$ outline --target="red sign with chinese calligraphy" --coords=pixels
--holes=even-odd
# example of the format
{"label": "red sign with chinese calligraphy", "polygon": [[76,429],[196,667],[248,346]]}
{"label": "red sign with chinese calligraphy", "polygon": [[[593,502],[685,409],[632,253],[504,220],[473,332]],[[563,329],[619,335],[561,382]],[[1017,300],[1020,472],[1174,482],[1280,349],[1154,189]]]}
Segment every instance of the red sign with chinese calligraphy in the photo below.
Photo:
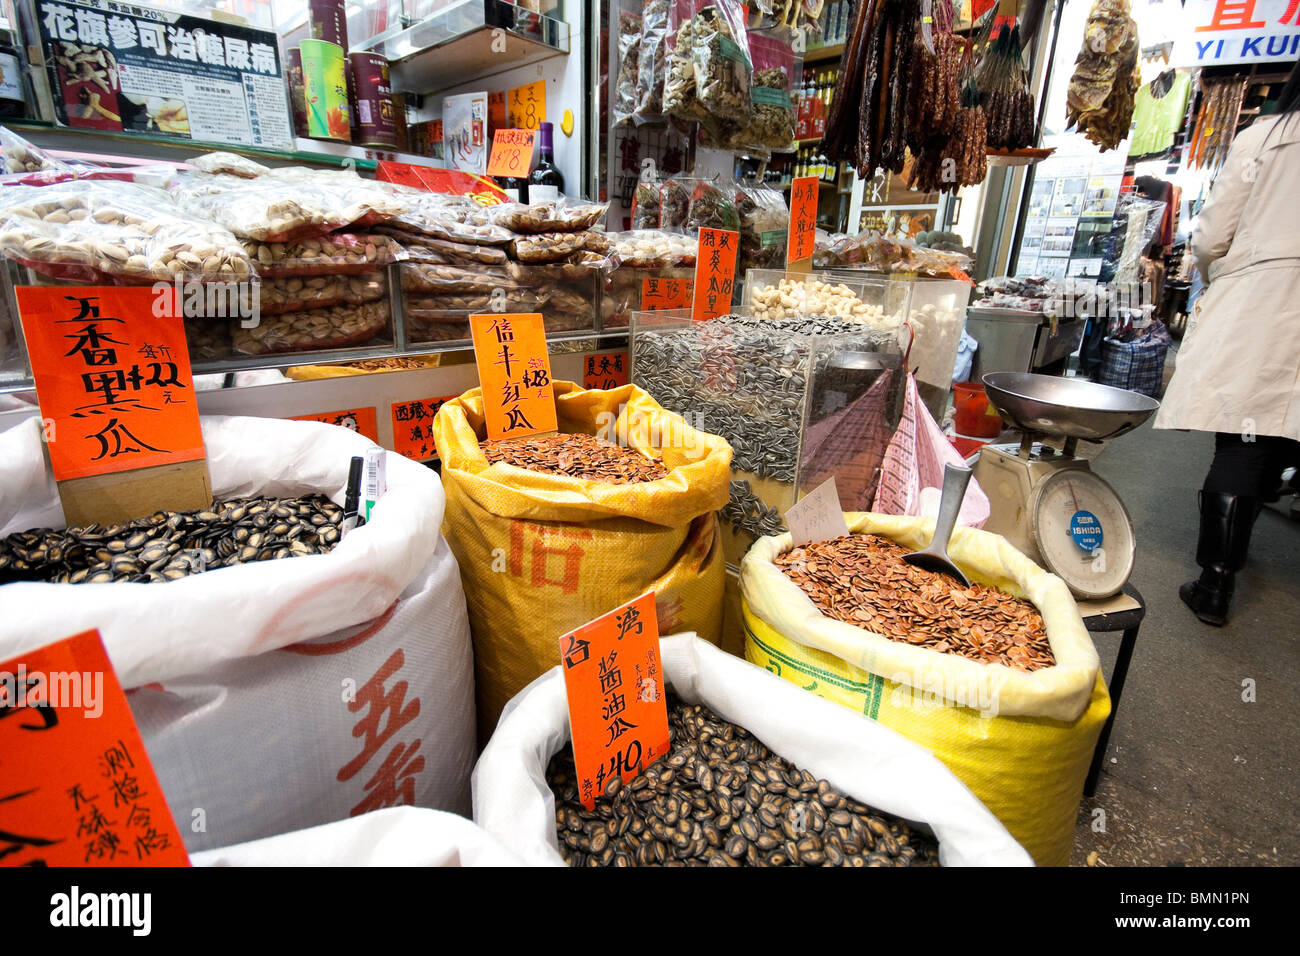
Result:
{"label": "red sign with chinese calligraphy", "polygon": [[615,388],[628,384],[629,357],[626,351],[621,352],[601,353],[586,356],[584,363],[584,373],[583,378],[584,388],[606,390]]}
{"label": "red sign with chinese calligraphy", "polygon": [[691,308],[692,304],[694,280],[683,278],[670,278],[648,277],[642,279],[641,309],[645,311],[660,311]]}
{"label": "red sign with chinese calligraphy", "polygon": [[487,168],[487,175],[505,177],[527,177],[531,168],[536,131],[509,128],[496,130]]}
{"label": "red sign with chinese calligraphy", "polygon": [[488,438],[492,440],[522,437],[557,430],[557,417],[542,314],[487,314],[474,314],[470,318],[476,360],[483,397]]}
{"label": "red sign with chinese calligraphy", "polygon": [[692,318],[697,321],[712,319],[729,312],[735,283],[735,273],[739,237],[737,232],[702,227],[699,231],[698,250],[693,290]]}
{"label": "red sign with chinese calligraphy", "polygon": [[90,630],[0,664],[0,866],[186,866],[189,858],[97,630]]}
{"label": "red sign with chinese calligraphy", "polygon": [[444,403],[454,396],[391,403],[393,450],[413,460],[422,461],[438,458],[433,437],[433,418]]}
{"label": "red sign with chinese calligraphy", "polygon": [[[17,287],[16,294],[42,416],[53,421],[54,433],[47,445],[54,476],[59,481],[203,459],[205,455],[181,312],[170,287],[160,295],[150,287]],[[161,301],[169,307],[155,310]]]}
{"label": "red sign with chinese calligraphy", "polygon": [[791,191],[791,206],[787,255],[788,268],[795,268],[799,263],[799,271],[809,271],[814,250],[819,181],[817,177],[802,177],[793,180]]}
{"label": "red sign with chinese calligraphy", "polygon": [[349,428],[377,443],[378,443],[377,412],[373,406],[297,416],[292,416],[290,420],[305,421],[314,421]]}
{"label": "red sign with chinese calligraphy", "polygon": [[507,202],[508,198],[502,189],[491,180],[485,177],[455,169],[440,169],[419,165],[382,161],[377,164],[375,176],[378,180],[391,182],[441,194],[468,196],[482,205],[493,205]]}
{"label": "red sign with chinese calligraphy", "polygon": [[580,799],[589,810],[616,774],[626,783],[668,751],[669,741],[665,688],[659,650],[659,639],[654,592],[649,592],[560,638],[559,646],[568,702]]}

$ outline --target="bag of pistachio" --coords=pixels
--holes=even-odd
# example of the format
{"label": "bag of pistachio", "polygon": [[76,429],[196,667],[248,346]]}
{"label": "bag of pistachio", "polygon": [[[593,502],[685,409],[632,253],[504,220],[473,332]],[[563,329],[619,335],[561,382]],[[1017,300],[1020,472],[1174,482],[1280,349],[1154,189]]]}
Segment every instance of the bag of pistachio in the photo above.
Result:
{"label": "bag of pistachio", "polygon": [[[442,405],[432,424],[448,502],[444,531],[459,561],[474,638],[481,739],[486,740],[506,702],[530,681],[558,662],[558,637],[650,589],[655,590],[661,630],[694,629],[715,643],[720,637],[724,566],[715,511],[727,502],[731,448],[721,438],[695,430],[633,385],[601,392],[558,380],[554,385],[559,431],[567,446],[548,452],[548,443],[527,439],[484,444],[486,432],[481,391],[477,387]],[[608,456],[628,477],[613,476],[600,465]],[[620,441],[615,447],[593,440],[600,435]]]}
{"label": "bag of pistachio", "polygon": [[1111,708],[1096,651],[1065,583],[1037,566],[1000,536],[968,527],[955,528],[948,552],[974,583],[965,589],[945,577],[901,563],[899,554],[928,545],[934,529],[933,518],[846,512],[849,537],[792,550],[790,533],[758,539],[740,565],[747,659],[815,693],[865,715],[929,748],[974,792],[1042,866],[1068,864],[1078,806],[1097,739]]}

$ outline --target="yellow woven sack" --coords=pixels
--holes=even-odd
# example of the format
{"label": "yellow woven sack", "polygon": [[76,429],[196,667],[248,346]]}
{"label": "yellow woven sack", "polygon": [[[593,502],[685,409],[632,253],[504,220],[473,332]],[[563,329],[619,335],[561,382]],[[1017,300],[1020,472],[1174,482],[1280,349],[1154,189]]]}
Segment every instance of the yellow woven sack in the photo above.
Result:
{"label": "yellow woven sack", "polygon": [[480,736],[487,740],[505,704],[524,686],[559,662],[558,639],[565,633],[653,588],[661,634],[692,630],[715,645],[720,639],[725,569],[715,512],[728,501],[731,449],[724,439],[695,430],[633,385],[610,390],[585,390],[572,382],[554,382],[559,431],[616,439],[661,459],[670,472],[664,479],[631,485],[618,485],[537,473],[503,463],[489,464],[478,445],[486,433],[480,389],[476,388],[443,405],[432,423],[447,501],[444,533],[459,562],[474,640]]}
{"label": "yellow woven sack", "polygon": [[[1066,584],[1030,561],[999,535],[959,526],[954,532],[948,552],[972,580],[1030,600],[1042,614],[1056,664],[1030,673],[905,644],[821,615],[807,596],[772,563],[791,546],[790,534],[759,539],[747,554],[740,569],[747,659],[819,695],[849,707],[930,748],[988,807],[1040,865],[1068,865],[1079,800],[1098,736],[1111,709],[1097,654]],[[933,532],[934,519],[849,512],[846,517],[850,531],[884,535],[911,549],[927,545]]]}

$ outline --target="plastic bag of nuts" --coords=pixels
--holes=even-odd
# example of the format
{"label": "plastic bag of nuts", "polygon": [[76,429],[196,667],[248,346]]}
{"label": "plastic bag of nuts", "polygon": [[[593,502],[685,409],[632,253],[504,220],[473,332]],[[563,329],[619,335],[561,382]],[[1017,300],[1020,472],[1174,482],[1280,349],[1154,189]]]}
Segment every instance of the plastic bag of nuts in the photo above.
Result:
{"label": "plastic bag of nuts", "polygon": [[488,214],[492,222],[516,233],[536,234],[577,232],[591,229],[605,216],[607,204],[599,203],[572,202],[565,200],[555,200],[528,204],[508,203],[488,208]]}
{"label": "plastic bag of nuts", "polygon": [[280,242],[262,242],[248,239],[242,240],[242,247],[256,264],[258,274],[267,277],[346,274],[374,272],[393,262],[405,259],[407,255],[402,246],[389,236],[370,233],[331,233],[327,235]]}
{"label": "plastic bag of nuts", "polygon": [[628,231],[609,234],[614,255],[620,267],[643,268],[660,267],[694,266],[698,248],[698,237],[686,233],[652,229],[635,229]]}
{"label": "plastic bag of nuts", "polygon": [[478,263],[493,265],[502,265],[509,259],[503,248],[449,240],[390,225],[376,226],[375,232],[388,236],[403,246],[410,260],[447,264],[472,265]]}
{"label": "plastic bag of nuts", "polygon": [[363,343],[384,333],[389,323],[389,308],[386,300],[356,305],[346,305],[266,316],[255,327],[245,328],[239,323],[232,324],[232,343],[236,352],[257,355],[346,347]]}
{"label": "plastic bag of nuts", "polygon": [[554,282],[574,282],[589,278],[595,274],[607,273],[615,268],[615,259],[591,251],[578,251],[562,261],[547,263],[523,263],[511,261],[506,263],[506,269],[511,278],[523,285],[537,285]]}
{"label": "plastic bag of nuts", "polygon": [[358,304],[380,300],[388,294],[385,273],[372,273],[360,275],[300,276],[262,280],[260,284],[260,313],[265,316],[329,307],[343,303]]}
{"label": "plastic bag of nuts", "polygon": [[246,179],[255,179],[271,171],[269,167],[237,154],[223,151],[216,151],[189,158],[186,162],[199,171],[211,174],[225,174]]}
{"label": "plastic bag of nuts", "polygon": [[[668,68],[664,84],[664,111],[685,121],[748,124],[752,115],[750,85],[752,68],[743,11],[729,0],[717,0],[699,8],[689,19],[677,20],[681,13],[678,7],[673,8],[670,24]],[[687,12],[697,4],[688,3]]]}
{"label": "plastic bag of nuts", "polygon": [[44,186],[10,186],[0,191],[0,249],[8,256],[52,277],[95,281],[106,276],[111,281],[146,283],[180,277],[219,280],[247,279],[255,271],[248,255],[229,231],[214,223],[186,216],[164,191],[140,183],[75,180]]}
{"label": "plastic bag of nuts", "polygon": [[[771,853],[785,853],[784,863],[854,865],[887,865],[891,852],[903,856],[899,835],[886,819],[868,854],[854,863],[850,854],[837,853],[839,826],[852,827],[851,815],[830,819],[842,796],[847,810],[863,809],[915,822],[921,834],[933,833],[942,866],[1031,865],[1028,855],[958,779],[923,748],[876,724],[704,643],[692,633],[663,637],[660,646],[665,684],[687,704],[704,706],[813,779],[813,787],[791,786],[778,762],[763,763],[764,781],[756,790],[749,786],[762,755],[736,763],[725,758],[739,735],[717,731],[725,749],[702,747],[676,769],[691,785],[671,824],[664,824],[652,800],[637,801],[636,828],[645,828],[645,842],[658,843],[651,820],[684,831],[686,839],[672,842],[664,856],[679,865],[735,865],[749,856],[748,845],[756,844],[762,864],[772,865]],[[571,738],[563,676],[558,665],[512,699],[477,765],[473,781],[475,821],[532,865],[564,866],[557,839],[557,801],[547,783],[548,764]],[[601,831],[614,818],[614,833],[625,833],[620,817],[628,804],[601,796],[596,805]],[[727,785],[727,794],[715,787],[722,775],[748,774],[748,780]],[[605,853],[606,839],[594,847],[597,860],[615,866],[616,852]],[[782,777],[780,792],[768,786],[768,766]],[[578,814],[573,831],[581,840],[584,815]],[[667,767],[662,761],[650,767],[658,774]],[[781,833],[785,821],[794,833]],[[720,814],[731,819],[718,827]]]}
{"label": "plastic bag of nuts", "polygon": [[467,267],[445,264],[407,263],[400,267],[402,291],[412,293],[490,293],[497,289],[504,289],[509,293],[519,288],[519,284],[509,277],[504,269],[483,266]]}

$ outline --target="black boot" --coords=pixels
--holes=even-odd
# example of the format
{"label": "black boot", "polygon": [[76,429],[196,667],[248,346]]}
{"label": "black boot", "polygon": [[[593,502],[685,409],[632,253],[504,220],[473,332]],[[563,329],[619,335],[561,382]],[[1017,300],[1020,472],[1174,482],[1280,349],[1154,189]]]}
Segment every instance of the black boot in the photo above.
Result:
{"label": "black boot", "polygon": [[1180,597],[1202,622],[1220,627],[1225,623],[1234,586],[1234,575],[1244,567],[1253,525],[1262,505],[1260,499],[1203,491],[1199,493],[1200,527],[1196,560],[1203,570],[1198,581],[1189,582],[1180,587]]}

